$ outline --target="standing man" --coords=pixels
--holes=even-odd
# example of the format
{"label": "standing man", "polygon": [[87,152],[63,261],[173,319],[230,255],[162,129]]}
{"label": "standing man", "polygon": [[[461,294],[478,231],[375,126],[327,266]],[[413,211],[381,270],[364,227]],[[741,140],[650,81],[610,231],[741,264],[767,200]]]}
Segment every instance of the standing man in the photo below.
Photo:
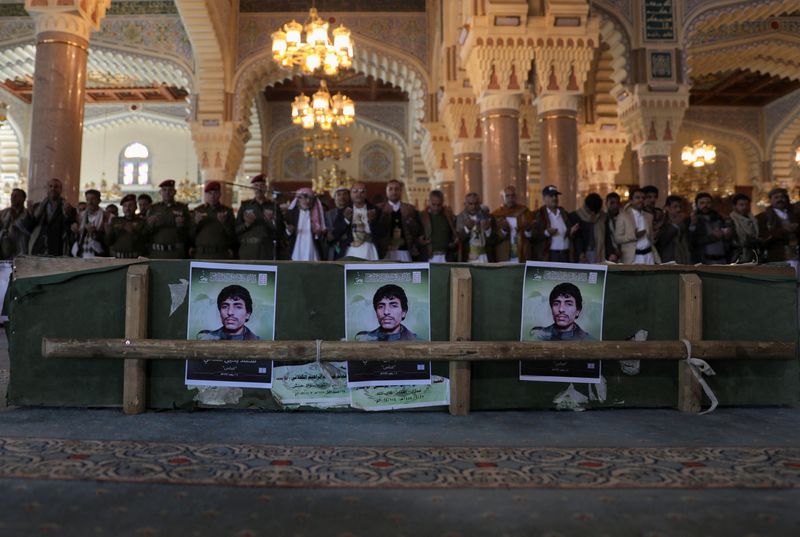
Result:
{"label": "standing man", "polygon": [[26,194],[22,189],[14,188],[11,193],[11,206],[0,211],[0,252],[2,259],[13,259],[16,255],[28,253],[28,241],[30,234],[25,225],[27,214],[25,207]]}
{"label": "standing man", "polygon": [[324,218],[324,212],[320,201],[315,197],[312,188],[305,187],[297,190],[294,199],[288,207],[286,218],[287,251],[291,260],[298,261],[318,261],[322,259],[321,250],[321,243],[327,235]]}
{"label": "standing man", "polygon": [[579,263],[597,263],[605,260],[606,216],[602,209],[603,201],[598,193],[590,193],[584,200],[583,206],[570,215],[571,221],[576,222],[579,226],[574,238],[576,256]]}
{"label": "standing man", "polygon": [[99,191],[94,189],[90,189],[85,192],[86,209],[80,213],[78,223],[72,224],[72,230],[79,237],[72,248],[72,256],[86,258],[107,255],[107,248],[105,242],[105,235],[107,226],[111,218],[109,214],[100,207],[101,195]]}
{"label": "standing man", "polygon": [[380,206],[381,214],[381,227],[386,231],[386,235],[383,239],[381,251],[383,259],[404,262],[409,262],[418,257],[418,250],[417,243],[421,233],[421,224],[417,210],[410,204],[401,201],[403,185],[399,180],[390,180],[386,187],[387,202]]}
{"label": "standing man", "polygon": [[480,196],[473,191],[465,196],[464,209],[456,218],[456,230],[458,234],[459,248],[459,262],[489,263],[487,249],[491,242],[493,233],[491,216],[482,212]]}
{"label": "standing man", "polygon": [[798,236],[800,237],[797,212],[793,213],[789,207],[787,190],[782,188],[773,188],[769,193],[770,206],[758,215],[758,227],[761,239],[766,250],[766,261],[773,262],[786,261],[797,257]]}
{"label": "standing man", "polygon": [[615,263],[619,262],[621,258],[621,251],[614,236],[615,230],[616,220],[619,214],[621,206],[621,200],[619,195],[615,192],[609,192],[606,196],[606,260]]}
{"label": "standing man", "polygon": [[503,205],[491,213],[497,228],[497,234],[495,238],[493,261],[497,262],[524,263],[529,256],[529,249],[533,226],[533,215],[526,207],[517,204],[515,186],[507,186],[504,190],[502,195]]}
{"label": "standing man", "polygon": [[713,199],[709,193],[701,192],[696,195],[695,202],[695,208],[690,218],[689,235],[695,261],[705,264],[725,264],[729,263],[730,245],[730,240],[732,236],[732,229],[729,223],[720,216],[717,212],[712,209]]}
{"label": "standing man", "polygon": [[186,204],[175,201],[175,180],[165,180],[159,186],[162,201],[155,203],[147,210],[147,222],[152,233],[149,248],[149,257],[157,259],[181,259],[187,256],[189,236],[188,232],[189,220],[189,210]]}
{"label": "standing man", "polygon": [[654,240],[652,224],[653,216],[644,210],[645,193],[641,188],[637,188],[632,191],[630,201],[616,219],[615,238],[621,249],[622,253],[621,262],[627,264],[656,264],[660,262],[657,252],[654,248]]}
{"label": "standing man", "polygon": [[327,252],[325,258],[330,261],[337,260],[344,257],[347,247],[343,242],[343,235],[336,235],[335,230],[336,222],[339,217],[351,203],[351,197],[350,190],[344,186],[340,186],[334,190],[333,194],[334,204],[334,208],[330,209],[325,212],[325,220],[327,231],[327,235],[325,243]]}
{"label": "standing man", "polygon": [[560,207],[558,198],[561,194],[554,185],[548,185],[542,190],[543,206],[536,212],[535,221],[535,229],[533,237],[534,259],[552,262],[560,262],[565,263],[574,262],[574,249],[572,239],[579,227],[579,223],[573,223],[564,208]]}
{"label": "standing man", "polygon": [[733,248],[731,259],[733,263],[749,263],[758,262],[758,258],[761,247],[759,236],[758,223],[750,211],[751,201],[747,195],[743,194],[735,194],[732,199],[733,208],[729,215],[733,230],[732,244]]}
{"label": "standing man", "polygon": [[195,208],[192,213],[190,233],[192,238],[194,257],[198,259],[232,259],[235,245],[235,222],[232,209],[220,203],[221,193],[221,184],[216,181],[210,181],[205,185],[204,192],[205,203]]}
{"label": "standing man", "polygon": [[146,254],[148,226],[144,217],[136,213],[137,201],[135,194],[128,194],[122,198],[121,203],[123,216],[113,218],[108,227],[108,231],[106,236],[111,256],[117,258],[134,259]]}
{"label": "standing man", "polygon": [[665,214],[657,205],[659,194],[658,188],[653,185],[647,185],[641,188],[645,193],[645,197],[644,210],[653,216],[653,230],[654,240],[657,240],[665,221]]}
{"label": "standing man", "polygon": [[689,245],[688,219],[684,217],[682,206],[684,201],[681,196],[671,195],[667,197],[664,209],[665,221],[655,242],[660,259],[662,263],[674,262],[678,264],[691,264],[691,257]]}
{"label": "standing man", "polygon": [[439,190],[434,190],[429,193],[428,206],[420,215],[423,230],[423,234],[420,238],[420,243],[423,247],[426,259],[431,262],[444,263],[453,259],[452,253],[457,245],[458,241],[455,225],[455,219],[450,208],[444,206],[444,193]]}
{"label": "standing man", "polygon": [[267,188],[266,178],[262,173],[250,179],[255,192],[254,198],[242,202],[236,218],[235,233],[239,243],[239,258],[245,260],[277,260],[277,247],[283,233],[283,223],[282,214],[273,201],[266,196]]}
{"label": "standing man", "polygon": [[353,184],[350,191],[352,203],[337,214],[334,224],[333,236],[338,240],[343,256],[375,261],[380,259],[376,245],[381,238],[381,212],[377,207],[367,202],[366,185],[361,182]]}
{"label": "standing man", "polygon": [[53,178],[47,183],[48,193],[45,199],[33,207],[29,221],[28,228],[32,230],[29,246],[30,255],[64,256],[69,254],[73,238],[72,231],[72,225],[77,222],[77,212],[65,199],[61,197],[63,185],[60,179]]}

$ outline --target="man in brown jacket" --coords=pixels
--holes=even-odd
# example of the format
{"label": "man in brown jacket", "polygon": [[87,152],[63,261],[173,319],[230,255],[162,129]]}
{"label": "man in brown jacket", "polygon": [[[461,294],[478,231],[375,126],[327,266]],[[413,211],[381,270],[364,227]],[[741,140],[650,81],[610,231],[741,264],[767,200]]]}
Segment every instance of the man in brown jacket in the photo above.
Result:
{"label": "man in brown jacket", "polygon": [[495,221],[497,232],[495,239],[494,250],[492,261],[497,262],[525,262],[530,255],[530,240],[533,228],[533,215],[525,206],[517,204],[517,194],[514,186],[509,186],[504,189],[502,197],[503,205],[491,213]]}
{"label": "man in brown jacket", "polygon": [[579,224],[572,221],[565,209],[559,206],[558,202],[560,193],[554,185],[548,185],[542,191],[543,205],[535,214],[533,230],[531,239],[533,244],[532,252],[532,259],[553,262],[575,262],[573,237],[578,230]]}
{"label": "man in brown jacket", "polygon": [[757,216],[759,236],[766,250],[766,262],[778,262],[796,258],[799,234],[798,217],[790,209],[788,202],[788,192],[782,188],[773,188],[769,193],[770,206]]}

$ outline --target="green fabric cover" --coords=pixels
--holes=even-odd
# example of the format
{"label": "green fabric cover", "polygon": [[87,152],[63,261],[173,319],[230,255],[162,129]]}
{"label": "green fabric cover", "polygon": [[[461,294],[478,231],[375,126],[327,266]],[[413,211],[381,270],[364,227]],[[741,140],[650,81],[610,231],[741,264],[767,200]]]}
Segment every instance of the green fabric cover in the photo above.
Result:
{"label": "green fabric cover", "polygon": [[[46,360],[41,357],[41,338],[111,338],[124,336],[124,315],[126,266],[15,280],[11,287],[9,338],[12,371],[7,401],[12,405],[121,406],[123,363],[116,360]],[[703,282],[704,338],[709,339],[741,339],[791,341],[797,340],[797,283],[792,277],[699,273]],[[276,338],[288,340],[338,340],[344,335],[343,265],[323,263],[279,263],[276,326]],[[619,271],[611,268],[607,279],[604,330],[605,340],[623,340],[641,328],[649,330],[649,340],[675,340],[678,336],[678,299],[679,271]],[[797,358],[789,361],[763,361],[717,360],[711,364],[718,374],[709,380],[722,405],[747,405],[796,404],[800,395],[800,371]],[[470,268],[473,279],[473,340],[519,340],[523,266],[464,266]],[[562,383],[518,382],[518,362],[472,364],[472,410],[518,408],[552,408],[555,395],[567,386]],[[672,407],[677,403],[677,362],[642,362],[639,376],[623,375],[618,361],[604,360],[602,373],[607,381],[607,401],[590,403],[590,407]],[[156,339],[184,339],[188,307],[185,302],[170,316],[169,284],[188,278],[189,261],[150,261],[149,337]],[[195,391],[183,386],[184,361],[153,361],[148,364],[148,405],[152,408],[193,408]],[[432,340],[447,341],[449,332],[449,270],[452,264],[431,267]],[[236,408],[278,409],[267,390],[246,389]],[[448,376],[447,363],[434,363],[433,374]]]}

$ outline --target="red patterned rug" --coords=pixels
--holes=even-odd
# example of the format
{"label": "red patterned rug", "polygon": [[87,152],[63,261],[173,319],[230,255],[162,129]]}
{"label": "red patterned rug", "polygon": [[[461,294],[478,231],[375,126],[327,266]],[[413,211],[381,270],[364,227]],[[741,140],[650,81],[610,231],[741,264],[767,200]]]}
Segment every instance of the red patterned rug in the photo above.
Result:
{"label": "red patterned rug", "polygon": [[645,488],[651,489],[800,488],[800,448],[624,448],[416,447],[306,447],[232,444],[191,444],[181,443],[15,438],[0,438],[0,478],[6,478],[253,487],[318,488],[529,488],[602,489]]}

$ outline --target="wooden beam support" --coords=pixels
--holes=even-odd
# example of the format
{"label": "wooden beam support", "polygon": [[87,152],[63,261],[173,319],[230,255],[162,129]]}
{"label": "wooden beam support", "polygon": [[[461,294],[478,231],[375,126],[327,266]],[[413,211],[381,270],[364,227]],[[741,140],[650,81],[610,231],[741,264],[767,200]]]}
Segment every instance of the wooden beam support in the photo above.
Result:
{"label": "wooden beam support", "polygon": [[[466,268],[451,268],[450,273],[451,288],[450,293],[450,341],[469,341],[471,337],[472,311],[472,282],[470,270]],[[471,362],[458,360],[449,362],[450,402],[450,414],[456,416],[465,416],[469,414],[470,404]]]}
{"label": "wooden beam support", "polygon": [[[138,339],[147,337],[148,309],[149,283],[149,270],[147,264],[139,264],[128,267],[126,281],[126,295],[125,338]],[[126,414],[136,414],[144,412],[146,408],[146,360],[138,358],[136,359],[125,359],[124,364],[123,411]]]}
{"label": "wooden beam support", "polygon": [[[681,274],[679,282],[679,337],[693,342],[697,342],[702,339],[702,280],[695,274]],[[701,387],[685,360],[678,363],[678,409],[684,412],[699,414],[701,407],[701,400],[702,392]],[[692,349],[694,354],[695,343],[692,343]]]}
{"label": "wooden beam support", "polygon": [[[388,361],[451,361],[582,360],[593,359],[616,360],[678,360],[686,358],[686,350],[682,341],[457,341],[398,341],[388,345],[382,342],[324,341],[320,345],[320,359],[324,361],[362,360]],[[234,345],[227,341],[173,340],[79,339],[57,339],[43,338],[42,355],[46,358],[73,358],[174,360],[241,359],[273,359],[287,362],[300,363],[316,360],[317,352],[315,341],[239,341]],[[708,359],[785,360],[795,359],[795,342],[737,341],[697,341],[692,342],[693,357]]]}

